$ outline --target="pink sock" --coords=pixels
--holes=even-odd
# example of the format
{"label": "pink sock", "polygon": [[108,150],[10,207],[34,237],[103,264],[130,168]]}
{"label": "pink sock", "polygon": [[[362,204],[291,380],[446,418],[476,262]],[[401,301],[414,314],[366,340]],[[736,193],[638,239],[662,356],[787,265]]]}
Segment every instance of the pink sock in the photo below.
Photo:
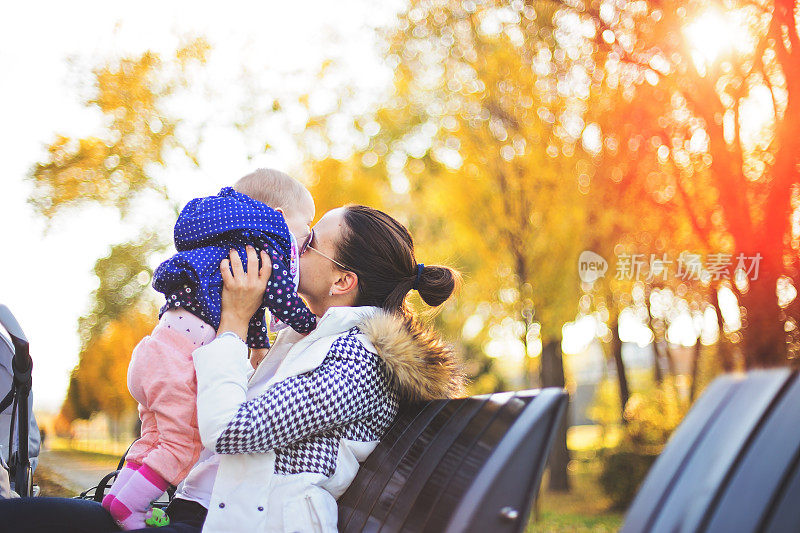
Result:
{"label": "pink sock", "polygon": [[135,471],[128,481],[119,491],[111,502],[109,512],[124,530],[140,529],[146,527],[145,521],[152,502],[161,496],[170,484],[145,464]]}
{"label": "pink sock", "polygon": [[139,464],[131,461],[127,461],[124,467],[120,471],[117,476],[116,479],[102,500],[102,505],[106,510],[110,510],[111,502],[115,499],[116,495],[136,471],[140,468]]}

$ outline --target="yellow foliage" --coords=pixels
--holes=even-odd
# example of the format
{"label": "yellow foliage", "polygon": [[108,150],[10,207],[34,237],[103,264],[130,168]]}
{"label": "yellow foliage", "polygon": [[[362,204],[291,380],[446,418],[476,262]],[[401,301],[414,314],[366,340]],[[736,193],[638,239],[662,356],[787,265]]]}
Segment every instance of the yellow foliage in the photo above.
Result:
{"label": "yellow foliage", "polygon": [[202,64],[206,63],[212,47],[208,40],[203,37],[199,37],[190,40],[176,51],[175,58],[184,66],[190,63],[195,62]]}
{"label": "yellow foliage", "polygon": [[625,408],[624,417],[627,422],[625,438],[626,444],[636,450],[658,453],[686,414],[686,407],[677,395],[676,389],[672,384],[672,376],[667,376],[663,384],[646,394],[638,393],[632,394]]}
{"label": "yellow foliage", "polygon": [[204,63],[210,47],[205,39],[195,39],[176,52],[176,58],[164,62],[157,53],[146,52],[139,56],[112,61],[93,70],[95,93],[84,103],[88,107],[96,107],[103,113],[107,126],[102,137],[72,138],[59,134],[48,148],[46,160],[36,164],[29,175],[33,188],[29,200],[37,212],[49,220],[62,210],[90,203],[117,207],[124,216],[132,199],[148,188],[164,195],[162,188],[151,179],[147,169],[148,165],[163,165],[168,150],[178,148],[191,155],[174,134],[180,120],[171,116],[164,108],[165,99],[186,83],[187,70],[192,63]]}
{"label": "yellow foliage", "polygon": [[[100,335],[91,341],[81,353],[79,364],[73,372],[73,378],[68,396],[67,404],[71,403],[70,399],[80,398],[83,410],[90,406],[90,411],[104,411],[113,417],[134,410],[136,405],[127,388],[127,370],[132,351],[141,339],[150,333],[157,322],[157,313],[153,308],[145,311],[134,308],[125,313],[119,319],[109,322]],[[77,413],[66,411],[65,415],[76,417]]]}
{"label": "yellow foliage", "polygon": [[355,156],[343,161],[330,157],[318,160],[310,160],[307,164],[306,173],[313,177],[309,187],[316,204],[316,213],[317,219],[328,210],[348,204],[362,204],[385,209],[381,180],[379,174],[370,169],[364,167]]}

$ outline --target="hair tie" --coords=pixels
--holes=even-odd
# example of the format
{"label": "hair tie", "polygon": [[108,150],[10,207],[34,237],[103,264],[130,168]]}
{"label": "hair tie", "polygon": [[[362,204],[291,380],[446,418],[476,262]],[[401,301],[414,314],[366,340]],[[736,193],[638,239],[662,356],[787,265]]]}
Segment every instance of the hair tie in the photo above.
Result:
{"label": "hair tie", "polygon": [[413,291],[414,290],[418,290],[418,286],[420,278],[422,272],[425,267],[425,265],[421,263],[419,263],[416,267],[416,278],[412,286]]}

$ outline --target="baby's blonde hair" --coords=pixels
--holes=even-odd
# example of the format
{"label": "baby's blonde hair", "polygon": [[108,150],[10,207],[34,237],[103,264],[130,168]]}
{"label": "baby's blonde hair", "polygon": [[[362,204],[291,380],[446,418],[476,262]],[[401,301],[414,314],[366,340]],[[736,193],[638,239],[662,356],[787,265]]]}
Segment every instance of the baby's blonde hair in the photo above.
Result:
{"label": "baby's blonde hair", "polygon": [[300,182],[283,172],[274,169],[260,168],[240,179],[232,186],[235,190],[267,205],[273,208],[281,208],[294,207],[304,200],[311,197],[309,191]]}

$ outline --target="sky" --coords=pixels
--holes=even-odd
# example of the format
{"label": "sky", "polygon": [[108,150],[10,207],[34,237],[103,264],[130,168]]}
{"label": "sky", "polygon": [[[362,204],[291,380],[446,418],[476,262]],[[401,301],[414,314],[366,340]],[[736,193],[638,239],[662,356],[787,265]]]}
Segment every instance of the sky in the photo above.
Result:
{"label": "sky", "polygon": [[289,169],[299,162],[288,131],[269,131],[274,148],[268,154],[258,154],[262,139],[249,139],[229,125],[241,102],[227,96],[245,69],[257,85],[287,92],[313,78],[323,60],[332,56],[341,63],[340,82],[350,83],[365,94],[365,101],[382,90],[391,78],[391,72],[381,64],[374,28],[390,24],[402,0],[377,3],[359,0],[288,2],[203,2],[143,0],[135,3],[88,1],[63,2],[34,0],[6,5],[0,21],[0,116],[3,122],[0,139],[0,301],[13,311],[30,341],[34,363],[33,384],[35,410],[57,412],[64,397],[70,372],[77,362],[79,343],[76,331],[78,318],[88,310],[89,296],[98,283],[91,272],[96,260],[109,252],[109,246],[135,234],[137,220],[154,215],[143,207],[124,222],[115,211],[92,207],[58,217],[48,231],[26,202],[31,186],[24,180],[33,165],[44,158],[44,147],[59,133],[77,136],[95,133],[101,125],[100,113],[81,104],[91,87],[89,69],[111,57],[140,53],[148,49],[167,55],[189,36],[204,35],[212,44],[212,54],[191,104],[207,125],[200,153],[200,169],[178,162],[161,173],[181,173],[181,179],[163,175],[172,195],[181,202],[214,192],[260,165]]}

